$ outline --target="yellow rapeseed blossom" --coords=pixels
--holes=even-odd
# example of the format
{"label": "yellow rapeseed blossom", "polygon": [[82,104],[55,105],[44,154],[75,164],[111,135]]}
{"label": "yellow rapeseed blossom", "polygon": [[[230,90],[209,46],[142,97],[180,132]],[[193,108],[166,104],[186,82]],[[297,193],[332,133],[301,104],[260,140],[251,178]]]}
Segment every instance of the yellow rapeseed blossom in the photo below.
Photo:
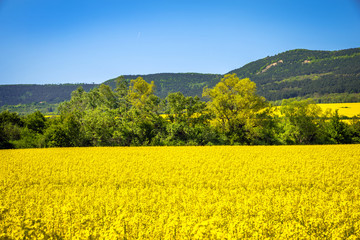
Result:
{"label": "yellow rapeseed blossom", "polygon": [[75,148],[0,150],[0,239],[360,239],[360,145],[333,145],[329,146],[233,146],[187,147]]}
{"label": "yellow rapeseed blossom", "polygon": [[357,115],[360,115],[360,103],[330,103],[326,104],[318,104],[322,109],[324,111],[328,110],[326,109],[330,109],[333,111],[338,110],[339,115],[342,116],[350,117],[351,118]]}

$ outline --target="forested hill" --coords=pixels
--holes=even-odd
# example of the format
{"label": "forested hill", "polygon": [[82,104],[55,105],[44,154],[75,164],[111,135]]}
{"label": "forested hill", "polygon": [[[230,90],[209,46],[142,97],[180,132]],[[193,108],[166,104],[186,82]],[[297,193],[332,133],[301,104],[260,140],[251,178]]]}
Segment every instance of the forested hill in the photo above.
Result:
{"label": "forested hill", "polygon": [[307,97],[318,98],[324,95],[347,93],[360,93],[360,48],[356,48],[337,51],[313,51],[302,49],[288,51],[271,57],[267,57],[250,63],[238,69],[233,70],[229,73],[235,73],[241,78],[248,77],[257,84],[258,90],[258,94],[263,96],[270,100],[277,100],[298,97]]}
{"label": "forested hill", "polygon": [[44,85],[28,84],[20,84],[16,85],[0,85],[0,106],[6,105],[27,104],[36,102],[37,103],[41,102],[54,103],[59,103],[70,99],[72,91],[76,90],[78,87],[82,86],[86,92],[99,85],[94,84],[48,84]]}
{"label": "forested hill", "polygon": [[[358,99],[344,99],[345,95],[352,93],[360,93],[360,48],[355,48],[338,51],[314,51],[302,49],[292,50],[273,56],[264,58],[250,63],[240,68],[229,72],[230,73],[235,73],[241,78],[248,77],[257,84],[258,94],[263,96],[272,101],[296,97],[306,98],[311,97],[317,99],[323,98],[330,95],[333,96],[326,102],[337,101],[358,101]],[[161,74],[139,75],[126,75],[125,78],[129,80],[142,76],[147,82],[154,81],[156,88],[156,94],[163,98],[167,96],[169,92],[181,92],[187,96],[201,96],[204,86],[211,88],[224,76],[220,74],[180,73],[159,73]],[[70,100],[71,92],[77,88],[80,84],[63,84],[61,85],[0,85],[0,106],[5,105],[13,105],[21,103],[25,104],[36,102],[42,102],[55,103]],[[86,92],[98,85],[93,84],[81,84]],[[104,82],[113,87],[115,86],[115,78]],[[334,100],[337,95],[340,99]]]}

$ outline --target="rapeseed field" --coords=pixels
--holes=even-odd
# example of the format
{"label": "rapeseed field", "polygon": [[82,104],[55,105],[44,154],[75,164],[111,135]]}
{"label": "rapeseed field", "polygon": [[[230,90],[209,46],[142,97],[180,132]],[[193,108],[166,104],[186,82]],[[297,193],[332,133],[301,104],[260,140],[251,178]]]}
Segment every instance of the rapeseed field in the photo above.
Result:
{"label": "rapeseed field", "polygon": [[318,104],[322,109],[324,111],[328,110],[326,109],[330,109],[333,111],[338,110],[339,115],[341,116],[345,116],[351,118],[357,115],[360,115],[360,103],[329,103],[325,104]]}
{"label": "rapeseed field", "polygon": [[0,239],[360,239],[360,145],[332,145],[328,146],[226,146],[192,147],[70,148],[7,150],[0,150]]}

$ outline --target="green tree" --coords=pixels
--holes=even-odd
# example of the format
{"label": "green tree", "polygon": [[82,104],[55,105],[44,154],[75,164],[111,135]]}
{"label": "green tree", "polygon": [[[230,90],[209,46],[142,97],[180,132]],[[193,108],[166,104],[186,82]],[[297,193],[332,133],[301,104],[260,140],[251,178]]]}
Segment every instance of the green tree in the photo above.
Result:
{"label": "green tree", "polygon": [[29,148],[40,147],[41,143],[42,135],[45,130],[47,126],[47,122],[44,116],[39,110],[35,112],[28,115],[23,118],[24,125],[22,128],[18,128],[20,135],[20,137],[15,138],[11,141],[15,148]]}
{"label": "green tree", "polygon": [[192,96],[185,97],[180,91],[175,93],[171,93],[167,96],[166,101],[166,112],[168,119],[172,122],[186,122],[190,125],[195,124],[199,122],[203,123],[209,119],[209,115],[206,111],[206,103],[202,102],[199,97],[190,97]]}
{"label": "green tree", "polygon": [[360,114],[356,116],[350,121],[350,127],[349,125],[351,136],[351,142],[354,143],[360,143]]}
{"label": "green tree", "polygon": [[155,145],[160,144],[161,135],[163,134],[164,130],[164,119],[160,115],[161,105],[161,101],[159,97],[155,96],[155,87],[154,82],[147,83],[143,78],[139,77],[133,81],[131,79],[128,94],[128,98],[132,106],[130,110],[126,112],[126,117],[129,123],[128,125],[132,130],[132,145]]}
{"label": "green tree", "polygon": [[52,119],[50,125],[44,133],[43,140],[43,145],[49,147],[73,147],[88,146],[87,140],[85,139],[84,132],[82,128],[81,124],[77,118],[74,114],[71,113],[56,119]]}
{"label": "green tree", "polygon": [[119,104],[118,103],[118,99],[116,95],[112,90],[110,86],[103,84],[101,84],[99,88],[100,97],[101,101],[101,104],[105,107],[109,109],[114,109],[118,108]]}
{"label": "green tree", "polygon": [[21,138],[21,128],[23,127],[24,123],[23,121],[17,113],[13,113],[8,111],[9,110],[6,110],[0,113],[0,149],[3,149],[14,148],[14,146],[11,142],[11,141],[18,140]]}
{"label": "green tree", "polygon": [[282,137],[285,143],[294,144],[308,144],[317,143],[320,132],[320,127],[321,115],[320,117],[322,111],[320,107],[316,105],[312,99],[297,101],[293,99],[284,99],[280,110],[283,117],[283,127],[284,131]]}
{"label": "green tree", "polygon": [[123,98],[127,96],[128,92],[129,85],[127,80],[123,77],[125,76],[120,76],[115,80],[116,86],[115,91],[119,97],[119,98]]}
{"label": "green tree", "polygon": [[72,136],[69,135],[63,125],[60,123],[56,124],[54,123],[48,128],[47,128],[44,134],[44,138],[45,146],[48,147],[73,147],[72,140]]}
{"label": "green tree", "polygon": [[[79,110],[83,112],[84,114],[85,110],[93,110],[97,108],[97,107],[101,105],[100,95],[99,88],[95,88],[83,95],[83,100],[80,100],[84,102],[84,108],[80,108]],[[77,104],[76,102],[73,103]]]}
{"label": "green tree", "polygon": [[84,129],[86,137],[90,142],[94,146],[109,146],[113,145],[112,139],[112,135],[115,129],[116,121],[116,116],[114,111],[110,110],[105,110],[100,108],[94,109],[96,110],[87,111],[82,120],[82,124],[84,125]]}
{"label": "green tree", "polygon": [[122,112],[125,111],[127,111],[130,107],[129,99],[128,98],[128,94],[129,84],[127,80],[122,76],[121,76],[116,79],[116,84],[115,93],[118,99],[118,106]]}
{"label": "green tree", "polygon": [[142,77],[138,77],[137,79],[133,80],[130,81],[130,84],[128,93],[129,99],[133,106],[139,109],[145,108],[150,103],[154,101],[155,94],[154,96],[155,89],[155,86],[153,80],[150,84],[145,81]]}
{"label": "green tree", "polygon": [[39,111],[37,111],[35,112],[30,114],[25,117],[25,123],[27,128],[35,132],[35,133],[39,133],[42,134],[46,124],[46,120],[44,115]]}
{"label": "green tree", "polygon": [[[69,113],[76,113],[77,117],[77,118],[81,118],[81,116],[89,105],[89,94],[85,92],[83,88],[81,86],[71,93],[71,97],[70,101],[66,101],[61,103],[59,106],[59,110],[60,114],[64,116],[65,115]],[[96,105],[96,102],[94,101],[93,105]]]}
{"label": "green tree", "polygon": [[246,126],[247,134],[247,139],[249,144],[262,145],[274,145],[281,144],[281,140],[278,134],[281,128],[280,125],[280,121],[278,117],[274,112],[274,107],[270,105],[257,113],[254,118],[248,119]]}
{"label": "green tree", "polygon": [[204,97],[210,98],[208,105],[208,110],[215,115],[214,123],[217,128],[228,137],[231,143],[246,143],[246,130],[245,126],[248,120],[256,117],[256,115],[259,111],[267,106],[265,98],[256,95],[256,84],[247,78],[243,79],[239,79],[235,74],[226,74],[215,87],[211,89],[205,88],[203,94]]}
{"label": "green tree", "polygon": [[209,125],[210,114],[206,112],[206,103],[202,102],[198,97],[185,97],[182,93],[178,92],[176,93],[170,93],[166,99],[166,117],[169,121],[167,124],[167,132],[166,143],[172,145],[205,145],[214,140],[215,137],[214,132]]}
{"label": "green tree", "polygon": [[336,109],[334,113],[333,113],[327,126],[326,125],[326,129],[329,135],[330,139],[332,143],[337,143],[342,144],[351,143],[351,134],[349,126],[346,123],[342,122],[338,113],[338,109]]}

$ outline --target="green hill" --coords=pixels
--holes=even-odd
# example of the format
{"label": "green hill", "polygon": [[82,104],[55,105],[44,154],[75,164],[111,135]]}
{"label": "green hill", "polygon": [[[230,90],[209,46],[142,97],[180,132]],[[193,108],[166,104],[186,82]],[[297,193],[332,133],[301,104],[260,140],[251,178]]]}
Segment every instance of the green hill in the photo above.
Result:
{"label": "green hill", "polygon": [[20,84],[18,85],[0,85],[0,106],[7,105],[27,104],[34,103],[45,102],[55,104],[70,99],[72,91],[76,90],[79,86],[83,87],[86,92],[97,86],[96,84],[48,84],[44,85],[28,84]]}
{"label": "green hill", "polygon": [[[314,51],[302,49],[298,49],[284,52],[274,56],[264,58],[250,63],[228,73],[235,73],[241,78],[248,77],[257,84],[258,94],[263,96],[272,101],[295,97],[304,98],[311,97],[324,102],[341,102],[360,101],[360,48],[355,48],[338,51]],[[28,104],[36,102],[58,103],[70,99],[72,91],[81,86],[87,91],[97,86],[96,84],[62,84],[60,85],[0,85],[0,106],[7,105]],[[157,88],[156,94],[162,98],[166,97],[169,92],[181,92],[187,96],[202,96],[202,91],[205,86],[212,87],[219,82],[223,75],[219,74],[179,73],[158,73],[160,74],[138,75],[126,75],[125,78],[129,80],[134,79],[140,76],[149,82],[153,80]],[[115,86],[115,78],[104,82],[113,87]]]}
{"label": "green hill", "polygon": [[[360,101],[360,48],[337,51],[314,51],[302,49],[291,50],[271,57],[267,57],[250,63],[228,73],[235,73],[241,78],[249,78],[257,84],[258,94],[263,96],[268,100],[273,101],[296,97],[301,98],[313,98],[325,102]],[[174,92],[179,91],[186,95],[194,96],[195,95],[201,96],[203,87],[205,86],[212,87],[221,79],[222,75],[190,73],[180,73],[178,74],[168,73],[162,74],[124,76],[127,79],[134,79],[139,76],[143,77],[147,82],[154,81],[157,88],[157,94],[161,97],[166,97],[169,92]],[[115,86],[114,80],[110,80],[105,83]]]}
{"label": "green hill", "polygon": [[319,98],[331,94],[360,93],[360,47],[354,49],[350,49],[338,51],[313,51],[301,49],[288,51],[271,57],[267,57],[250,63],[238,69],[233,70],[229,73],[235,73],[241,78],[248,77],[257,84],[259,94],[271,101],[289,98],[300,97],[306,97]]}

